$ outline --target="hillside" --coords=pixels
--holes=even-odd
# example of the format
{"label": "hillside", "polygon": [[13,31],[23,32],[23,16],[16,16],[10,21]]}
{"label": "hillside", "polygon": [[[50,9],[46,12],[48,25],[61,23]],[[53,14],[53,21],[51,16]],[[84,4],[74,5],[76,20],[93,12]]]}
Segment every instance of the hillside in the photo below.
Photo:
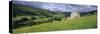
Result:
{"label": "hillside", "polygon": [[[58,19],[62,20],[60,19],[64,17],[64,16],[62,12],[54,12],[47,10],[34,7],[30,6],[23,5],[19,4],[13,4],[12,8],[13,10],[13,17],[12,21],[13,21],[12,25],[14,29],[17,28],[24,26],[29,26],[43,23],[44,22],[50,22],[54,20],[58,20],[56,19],[60,20]],[[33,21],[34,21],[34,22],[33,23]]]}
{"label": "hillside", "polygon": [[14,16],[18,16],[22,15],[20,16],[29,15],[43,15],[46,16],[44,15],[48,16],[46,15],[51,16],[53,15],[51,14],[55,15],[53,14],[57,14],[48,10],[38,8],[30,6],[28,6],[17,4],[13,4],[13,9],[12,7]]}
{"label": "hillside", "polygon": [[94,10],[90,12],[86,12],[80,13],[81,16],[90,15],[97,14],[97,10]]}
{"label": "hillside", "polygon": [[52,31],[65,30],[73,30],[80,29],[84,29],[97,28],[97,18],[95,13],[94,15],[86,16],[82,17],[78,19],[68,20],[69,19],[64,19],[61,21],[54,21],[50,23],[46,23],[38,25],[28,27],[24,27],[16,29],[13,30],[13,33],[20,33],[24,32],[22,33],[33,32],[39,32]]}

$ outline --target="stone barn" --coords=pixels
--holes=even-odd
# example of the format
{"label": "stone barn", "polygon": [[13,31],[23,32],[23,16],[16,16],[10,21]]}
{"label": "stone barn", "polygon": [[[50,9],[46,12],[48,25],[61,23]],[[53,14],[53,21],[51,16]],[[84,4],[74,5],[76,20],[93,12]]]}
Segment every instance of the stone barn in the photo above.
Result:
{"label": "stone barn", "polygon": [[72,19],[75,18],[80,18],[80,11],[72,11],[70,15],[71,20]]}

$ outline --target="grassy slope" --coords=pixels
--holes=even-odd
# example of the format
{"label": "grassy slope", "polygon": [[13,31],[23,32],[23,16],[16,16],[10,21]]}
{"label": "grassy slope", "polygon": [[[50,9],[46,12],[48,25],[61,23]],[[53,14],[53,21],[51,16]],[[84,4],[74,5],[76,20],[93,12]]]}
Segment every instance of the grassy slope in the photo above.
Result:
{"label": "grassy slope", "polygon": [[34,7],[28,6],[17,4],[13,4],[13,14],[16,14],[14,15],[19,17],[19,15],[22,16],[30,16],[28,15],[33,16],[41,15],[46,16],[44,15],[48,16],[51,16],[57,14],[48,10],[38,8]]}
{"label": "grassy slope", "polygon": [[34,32],[40,32],[47,31],[51,31],[64,30],[72,30],[79,29],[83,29],[96,28],[97,26],[97,21],[96,23],[97,19],[96,15],[92,15],[90,16],[86,16],[82,17],[79,19],[67,20],[69,19],[64,19],[61,21],[54,21],[51,23],[46,23],[38,25],[28,27],[24,27],[16,29],[13,30],[13,33],[21,33]]}

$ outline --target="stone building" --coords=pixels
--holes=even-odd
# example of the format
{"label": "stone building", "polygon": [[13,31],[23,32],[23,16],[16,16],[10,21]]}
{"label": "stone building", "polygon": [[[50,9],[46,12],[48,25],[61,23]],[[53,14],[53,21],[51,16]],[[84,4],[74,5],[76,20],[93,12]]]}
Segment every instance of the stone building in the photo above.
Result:
{"label": "stone building", "polygon": [[72,11],[72,14],[71,12],[70,17],[71,19],[76,18],[80,18],[80,11]]}

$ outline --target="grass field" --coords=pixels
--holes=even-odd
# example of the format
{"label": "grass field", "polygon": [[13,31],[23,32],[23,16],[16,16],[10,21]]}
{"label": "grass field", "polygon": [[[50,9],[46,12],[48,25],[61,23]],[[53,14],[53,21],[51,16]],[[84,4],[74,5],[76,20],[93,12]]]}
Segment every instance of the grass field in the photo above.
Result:
{"label": "grass field", "polygon": [[96,15],[91,15],[89,16],[84,16],[77,19],[71,19],[73,20],[69,19],[66,19],[68,18],[61,20],[63,21],[54,21],[49,23],[45,23],[37,25],[35,25],[27,27],[23,27],[15,29],[13,29],[13,33],[24,33],[37,32],[42,32],[53,31],[66,30],[73,30],[80,29],[84,29],[97,28],[97,19]]}

